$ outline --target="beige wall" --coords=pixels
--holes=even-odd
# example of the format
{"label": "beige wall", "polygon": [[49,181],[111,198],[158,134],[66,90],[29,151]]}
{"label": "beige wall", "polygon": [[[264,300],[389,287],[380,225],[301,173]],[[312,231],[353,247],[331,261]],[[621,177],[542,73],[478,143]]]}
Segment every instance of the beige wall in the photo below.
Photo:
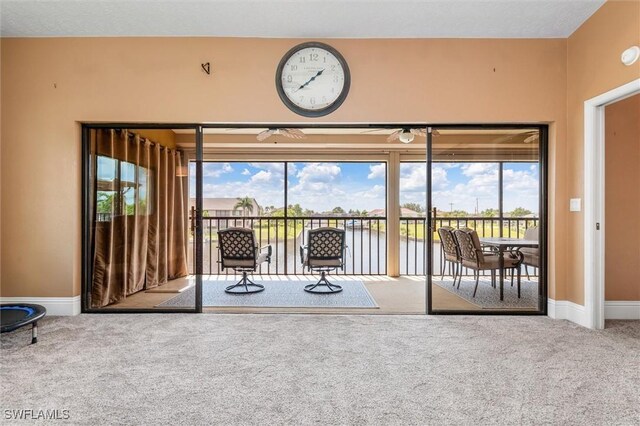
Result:
{"label": "beige wall", "polygon": [[[624,66],[620,60],[620,54],[628,47],[640,44],[640,1],[608,1],[568,39],[567,50],[567,95],[568,117],[566,156],[567,160],[564,164],[569,198],[583,198],[583,181],[584,101],[592,98],[640,77],[640,62],[630,67]],[[566,285],[557,287],[566,289],[566,293],[559,292],[557,299],[566,299],[579,304],[584,304],[583,213],[569,213],[565,237],[567,241],[567,267]],[[568,210],[566,198],[561,207]]]}
{"label": "beige wall", "polygon": [[[568,198],[582,196],[583,101],[639,77],[640,67],[624,67],[618,59],[623,49],[640,42],[640,3],[609,1],[567,40],[445,40],[329,40],[349,61],[352,74],[352,89],[345,103],[332,115],[317,120],[299,118],[282,105],[274,88],[274,72],[281,55],[300,40],[270,39],[178,38],[111,38],[1,39],[1,150],[0,159],[1,211],[1,296],[71,296],[80,291],[80,121],[161,122],[279,122],[296,121],[348,122],[403,121],[438,122],[550,122],[550,298],[583,303],[582,213],[568,213]],[[214,71],[209,77],[200,70],[200,63],[210,61]]]}
{"label": "beige wall", "polygon": [[[348,60],[353,77],[349,97],[336,113],[321,119],[304,119],[291,113],[279,100],[274,85],[274,73],[280,57],[299,40],[272,39],[158,38],[69,38],[61,39],[2,39],[2,201],[2,296],[68,296],[80,293],[80,121],[159,122],[285,122],[292,121],[355,122],[401,121],[444,122],[552,122],[552,156],[563,152],[566,123],[566,40],[329,40]],[[551,182],[551,190],[566,204],[562,183]],[[213,74],[209,77],[200,70],[200,62],[212,61]],[[554,298],[557,269],[553,266],[549,292]],[[552,226],[560,222],[552,211]]]}
{"label": "beige wall", "polygon": [[640,97],[639,94],[605,107],[605,210],[606,223],[605,278],[605,300],[640,300],[640,222],[638,218],[640,207]]}

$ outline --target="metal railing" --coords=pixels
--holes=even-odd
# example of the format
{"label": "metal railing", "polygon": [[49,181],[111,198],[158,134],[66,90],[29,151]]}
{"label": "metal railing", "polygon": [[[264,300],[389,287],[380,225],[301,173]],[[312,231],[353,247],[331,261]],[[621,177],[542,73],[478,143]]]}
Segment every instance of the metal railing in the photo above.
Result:
{"label": "metal railing", "polygon": [[[444,258],[441,248],[437,229],[443,226],[449,226],[457,229],[465,227],[477,230],[479,237],[499,237],[522,238],[526,230],[530,227],[538,225],[538,218],[494,217],[490,218],[476,217],[434,217],[433,238],[434,247],[433,254],[434,258],[433,275],[441,275],[443,266]],[[400,275],[426,275],[427,271],[427,241],[425,229],[427,219],[423,217],[413,218],[402,217],[400,221]]]}
{"label": "metal railing", "polygon": [[[218,274],[233,273],[233,271],[223,271],[220,264],[217,240],[217,231],[233,227],[242,227],[254,229],[259,246],[272,245],[271,264],[261,264],[257,272],[261,274],[308,274],[309,272],[302,266],[299,254],[299,247],[306,244],[308,230],[328,226],[346,230],[346,247],[344,269],[334,272],[339,275],[383,275],[387,273],[386,250],[386,217],[363,217],[359,216],[339,217],[326,216],[322,217],[290,217],[253,216],[240,218],[222,217],[203,217],[203,273],[208,274]],[[190,267],[193,271],[193,260],[195,256],[195,245],[191,234]]]}
{"label": "metal railing", "polygon": [[[345,229],[347,250],[345,254],[345,268],[335,272],[340,275],[386,275],[387,268],[386,218],[357,216],[341,217],[326,216],[320,217],[277,217],[265,216],[227,217],[203,217],[203,274],[232,274],[232,271],[222,271],[219,261],[217,238],[217,231],[233,227],[242,227],[254,229],[259,246],[272,245],[272,263],[261,265],[257,272],[266,275],[309,274],[302,265],[299,255],[299,247],[306,244],[307,230],[327,226]],[[434,217],[433,254],[434,260],[433,275],[441,275],[444,260],[437,231],[441,226],[450,226],[454,228],[468,227],[476,230],[480,237],[502,237],[522,238],[527,228],[538,225],[538,218],[506,218],[452,217]],[[400,222],[399,265],[401,275],[427,275],[427,250],[426,217],[401,217]],[[189,268],[192,273],[195,257],[195,246],[192,232],[190,238]]]}

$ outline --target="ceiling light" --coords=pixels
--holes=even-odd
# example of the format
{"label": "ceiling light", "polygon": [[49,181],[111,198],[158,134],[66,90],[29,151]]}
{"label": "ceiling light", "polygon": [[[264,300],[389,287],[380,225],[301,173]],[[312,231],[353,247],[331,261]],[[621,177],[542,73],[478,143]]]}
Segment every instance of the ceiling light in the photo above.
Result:
{"label": "ceiling light", "polygon": [[403,130],[398,137],[398,138],[402,143],[406,144],[410,143],[414,140],[415,136],[414,134],[407,130]]}
{"label": "ceiling light", "polygon": [[640,47],[638,46],[632,46],[624,51],[621,55],[621,60],[624,65],[629,66],[633,65],[638,59],[640,56]]}

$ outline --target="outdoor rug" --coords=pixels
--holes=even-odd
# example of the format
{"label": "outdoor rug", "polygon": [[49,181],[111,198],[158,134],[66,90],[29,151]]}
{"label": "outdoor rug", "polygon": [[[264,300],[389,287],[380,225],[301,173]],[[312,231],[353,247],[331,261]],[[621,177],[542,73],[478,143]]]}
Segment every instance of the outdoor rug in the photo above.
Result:
{"label": "outdoor rug", "polygon": [[505,277],[504,290],[504,300],[500,302],[499,293],[499,280],[497,277],[497,284],[496,288],[491,287],[491,280],[489,276],[480,278],[477,293],[474,299],[473,294],[476,280],[472,277],[463,277],[459,289],[453,286],[453,282],[452,277],[446,277],[441,281],[439,276],[433,278],[433,284],[438,286],[462,298],[471,303],[484,309],[492,309],[529,308],[534,310],[538,310],[538,282],[522,279],[521,284],[521,299],[517,298],[517,284],[514,278],[514,286],[511,288],[510,278]]}
{"label": "outdoor rug", "polygon": [[[314,294],[304,291],[304,286],[313,283],[312,281],[255,281],[265,286],[265,290],[259,293],[244,295],[231,295],[224,292],[225,287],[233,284],[237,281],[203,280],[203,307],[265,307],[328,308],[378,308],[377,304],[362,281],[346,281],[332,280],[332,283],[337,284],[343,287],[343,292],[332,294]],[[195,295],[195,285],[175,297],[156,306],[159,307],[194,307]]]}

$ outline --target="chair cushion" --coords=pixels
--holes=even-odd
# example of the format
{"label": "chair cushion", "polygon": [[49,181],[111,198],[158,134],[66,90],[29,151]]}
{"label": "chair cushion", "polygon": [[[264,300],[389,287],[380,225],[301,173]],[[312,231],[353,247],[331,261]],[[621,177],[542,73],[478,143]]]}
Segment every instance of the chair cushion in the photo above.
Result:
{"label": "chair cushion", "polygon": [[[485,254],[482,262],[477,266],[474,262],[463,260],[463,266],[468,267],[473,269],[488,270],[499,269],[499,264],[500,260],[498,255]],[[517,267],[518,263],[518,259],[514,259],[505,254],[504,261],[504,268],[513,268]]]}
{"label": "chair cushion", "polygon": [[523,264],[536,267],[539,267],[539,257],[536,252],[536,254],[530,254],[524,253],[523,252],[524,256]]}
{"label": "chair cushion", "polygon": [[459,260],[459,259],[456,252],[456,254],[451,254],[446,252],[445,251],[444,256],[447,261],[456,262],[460,261]]}
{"label": "chair cushion", "polygon": [[524,247],[519,249],[519,251],[523,253],[525,255],[533,255],[538,256],[539,250],[538,248],[526,247]]}
{"label": "chair cushion", "polygon": [[318,267],[341,267],[342,263],[341,259],[309,259],[307,258],[304,265],[311,268]]}

